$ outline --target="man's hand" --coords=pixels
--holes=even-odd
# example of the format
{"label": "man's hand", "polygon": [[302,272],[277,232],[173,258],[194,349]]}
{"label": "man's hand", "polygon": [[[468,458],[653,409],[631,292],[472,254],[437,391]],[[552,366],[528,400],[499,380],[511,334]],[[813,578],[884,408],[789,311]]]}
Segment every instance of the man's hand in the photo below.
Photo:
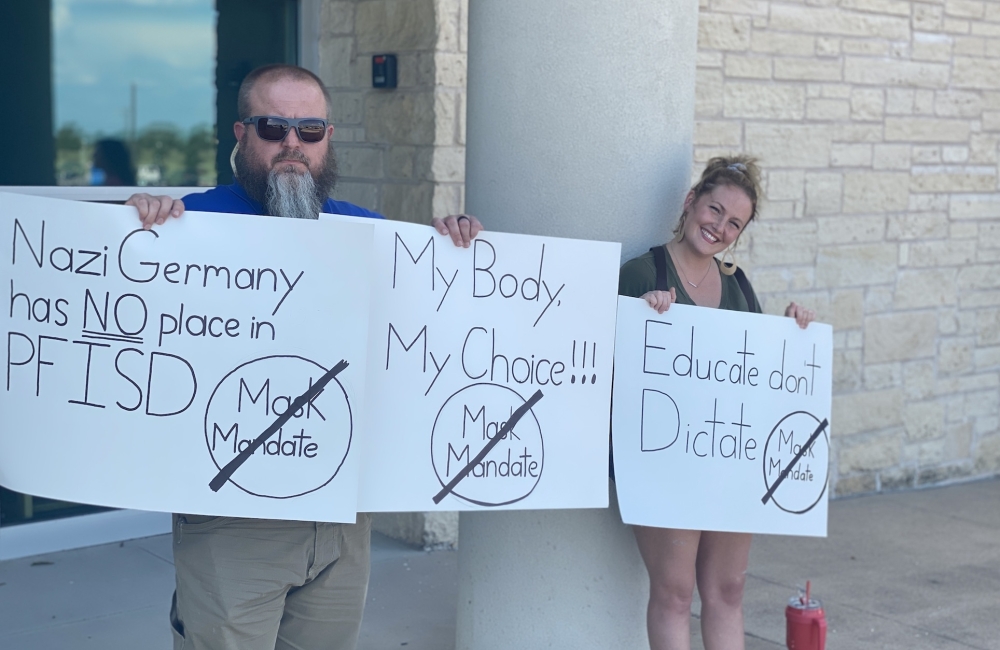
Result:
{"label": "man's hand", "polygon": [[676,303],[676,289],[672,287],[667,291],[662,291],[656,290],[645,293],[641,298],[645,300],[657,313],[661,314],[668,310],[671,304]]}
{"label": "man's hand", "polygon": [[791,302],[785,311],[785,316],[790,317],[795,319],[800,328],[804,329],[814,320],[816,315],[814,311],[803,307],[794,302]]}
{"label": "man's hand", "polygon": [[137,193],[130,197],[124,204],[136,207],[144,229],[149,230],[154,224],[161,225],[170,217],[176,218],[182,215],[185,208],[182,201],[166,196],[154,196],[143,193]]}
{"label": "man's hand", "polygon": [[466,248],[470,247],[471,241],[484,229],[479,220],[474,216],[464,215],[453,215],[443,218],[433,218],[431,224],[441,235],[450,235],[455,245]]}

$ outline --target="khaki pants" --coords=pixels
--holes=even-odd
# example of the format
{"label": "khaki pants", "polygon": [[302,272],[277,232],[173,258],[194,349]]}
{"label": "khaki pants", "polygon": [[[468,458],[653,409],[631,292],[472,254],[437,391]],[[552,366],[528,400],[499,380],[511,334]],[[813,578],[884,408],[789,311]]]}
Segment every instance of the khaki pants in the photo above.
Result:
{"label": "khaki pants", "polygon": [[174,515],[173,533],[176,586],[171,613],[175,650],[353,650],[356,646],[365,602],[370,568],[370,515],[359,514],[356,525],[181,515]]}

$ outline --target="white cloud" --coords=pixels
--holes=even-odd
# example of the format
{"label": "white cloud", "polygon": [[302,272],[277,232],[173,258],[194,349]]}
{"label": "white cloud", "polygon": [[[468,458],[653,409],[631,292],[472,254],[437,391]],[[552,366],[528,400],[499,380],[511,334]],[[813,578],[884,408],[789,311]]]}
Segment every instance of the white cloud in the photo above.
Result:
{"label": "white cloud", "polygon": [[161,22],[154,24],[125,19],[112,22],[86,23],[75,27],[71,32],[57,35],[55,45],[56,83],[95,83],[103,77],[116,76],[126,66],[139,60],[158,62],[171,68],[198,76],[202,76],[214,69],[216,53],[215,24],[203,22],[187,21]]}
{"label": "white cloud", "polygon": [[215,25],[190,21],[164,22],[152,24],[123,20],[88,27],[85,34],[88,42],[100,45],[100,51],[91,52],[95,59],[114,60],[129,56],[139,56],[161,61],[178,68],[195,68],[214,67],[216,48]]}
{"label": "white cloud", "polygon": [[71,25],[71,12],[69,4],[69,0],[53,0],[52,5],[51,17],[53,30],[58,33],[66,30]]}

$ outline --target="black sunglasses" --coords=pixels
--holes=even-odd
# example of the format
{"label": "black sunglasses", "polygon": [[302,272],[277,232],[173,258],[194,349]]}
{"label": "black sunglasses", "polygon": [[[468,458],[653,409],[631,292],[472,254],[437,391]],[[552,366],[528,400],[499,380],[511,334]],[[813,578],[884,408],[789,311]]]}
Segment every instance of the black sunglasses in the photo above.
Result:
{"label": "black sunglasses", "polygon": [[309,143],[320,142],[325,136],[328,123],[326,119],[314,118],[288,118],[273,116],[254,116],[242,120],[243,124],[254,124],[258,137],[266,141],[279,142],[285,138],[291,128],[295,128],[299,139],[304,142]]}

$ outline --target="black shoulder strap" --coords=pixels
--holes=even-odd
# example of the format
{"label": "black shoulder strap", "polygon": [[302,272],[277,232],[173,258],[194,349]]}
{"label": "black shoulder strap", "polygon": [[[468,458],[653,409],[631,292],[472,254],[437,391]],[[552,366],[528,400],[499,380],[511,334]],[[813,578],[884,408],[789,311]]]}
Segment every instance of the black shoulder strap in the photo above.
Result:
{"label": "black shoulder strap", "polygon": [[656,278],[655,289],[659,291],[669,291],[666,264],[666,251],[664,246],[661,245],[650,248],[653,255],[656,272]]}
{"label": "black shoulder strap", "polygon": [[758,313],[758,307],[748,279],[742,269],[737,266],[734,275],[737,280],[741,290],[745,297],[750,312]]}

